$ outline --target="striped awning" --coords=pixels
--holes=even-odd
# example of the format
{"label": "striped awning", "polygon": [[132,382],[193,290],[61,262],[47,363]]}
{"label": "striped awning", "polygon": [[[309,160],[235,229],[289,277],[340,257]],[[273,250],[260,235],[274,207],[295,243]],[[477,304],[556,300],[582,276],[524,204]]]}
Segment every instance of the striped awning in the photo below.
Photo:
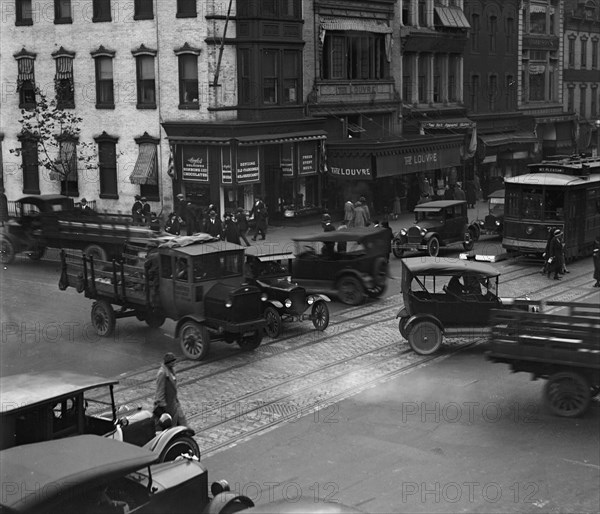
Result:
{"label": "striped awning", "polygon": [[156,161],[157,145],[150,143],[141,143],[137,160],[133,171],[130,177],[131,183],[138,184],[158,185],[158,181]]}
{"label": "striped awning", "polygon": [[345,31],[356,31],[376,33],[392,33],[392,28],[383,20],[352,18],[328,18],[322,17],[320,21],[320,26],[322,30]]}
{"label": "striped awning", "polygon": [[61,79],[68,79],[72,78],[72,73],[73,59],[70,57],[58,57],[56,60],[56,78],[60,80]]}
{"label": "striped awning", "polygon": [[287,143],[291,143],[295,142],[323,140],[327,138],[327,132],[323,131],[314,131],[310,132],[298,132],[278,134],[265,134],[249,136],[242,136],[236,137],[238,144],[242,146],[247,145],[272,144]]}
{"label": "striped awning", "polygon": [[470,28],[470,25],[463,11],[459,7],[453,6],[435,6],[435,12],[436,14],[441,26],[459,28]]}
{"label": "striped awning", "polygon": [[532,132],[516,132],[512,133],[504,133],[481,135],[479,137],[484,144],[489,147],[500,146],[510,144],[516,144],[520,143],[525,144],[538,142],[537,136]]}
{"label": "striped awning", "polygon": [[29,80],[34,81],[34,58],[22,58],[18,60],[18,79],[19,83]]}

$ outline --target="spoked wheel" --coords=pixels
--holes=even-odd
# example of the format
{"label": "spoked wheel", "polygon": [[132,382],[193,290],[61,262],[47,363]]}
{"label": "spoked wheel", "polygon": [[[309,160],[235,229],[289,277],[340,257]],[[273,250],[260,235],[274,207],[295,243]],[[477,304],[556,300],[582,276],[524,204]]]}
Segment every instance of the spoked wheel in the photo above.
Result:
{"label": "spoked wheel", "polygon": [[193,438],[188,436],[180,436],[171,441],[160,454],[159,462],[166,462],[173,461],[183,454],[194,454],[200,461],[200,453],[199,446]]}
{"label": "spoked wheel", "polygon": [[206,327],[194,321],[186,321],[183,325],[180,331],[180,347],[185,357],[191,360],[202,360],[208,353],[210,345],[210,335]]}
{"label": "spoked wheel", "polygon": [[272,306],[265,307],[264,316],[266,321],[265,330],[266,334],[271,338],[276,338],[281,334],[282,328],[282,320],[280,315],[278,311]]}
{"label": "spoked wheel", "polygon": [[93,303],[91,314],[91,322],[97,334],[102,337],[108,337],[113,334],[116,324],[116,317],[111,304],[105,300],[100,300]]}
{"label": "spoked wheel", "polygon": [[413,325],[408,334],[408,341],[412,349],[419,355],[429,355],[435,353],[441,346],[443,337],[440,329],[436,324],[431,321],[420,321]]}
{"label": "spoked wheel", "polygon": [[339,299],[344,303],[350,305],[358,305],[364,301],[364,290],[362,285],[358,279],[352,276],[345,276],[340,279],[337,286]]}
{"label": "spoked wheel", "polygon": [[262,330],[255,330],[252,335],[241,337],[237,342],[240,348],[245,351],[250,351],[254,350],[259,347],[262,340]]}
{"label": "spoked wheel", "polygon": [[318,301],[312,305],[311,318],[314,326],[316,330],[320,331],[324,331],[328,327],[330,318],[329,310],[327,305],[325,301]]}
{"label": "spoked wheel", "polygon": [[437,257],[439,253],[440,246],[439,241],[437,237],[432,237],[428,242],[427,246],[428,252],[431,257]]}
{"label": "spoked wheel", "polygon": [[98,245],[94,244],[90,244],[85,248],[84,252],[87,257],[93,257],[94,261],[98,261],[99,260],[103,261],[107,261],[108,259],[107,253],[105,249]]}
{"label": "spoked wheel", "polygon": [[392,252],[396,258],[401,258],[403,257],[405,252],[403,249],[399,248],[400,243],[401,244],[400,240],[396,239],[395,238],[392,242]]}
{"label": "spoked wheel", "polygon": [[401,317],[399,321],[399,331],[401,335],[404,339],[408,340],[408,335],[406,331],[406,323],[408,322],[409,318],[410,317]]}
{"label": "spoked wheel", "polygon": [[0,239],[0,260],[2,264],[10,264],[14,261],[15,257],[15,249],[13,243],[8,239],[4,237]]}
{"label": "spoked wheel", "polygon": [[554,414],[565,417],[576,417],[582,414],[588,408],[591,398],[591,388],[586,379],[581,375],[577,373],[568,371],[569,372],[560,372],[550,376],[544,387],[544,395],[546,404]]}

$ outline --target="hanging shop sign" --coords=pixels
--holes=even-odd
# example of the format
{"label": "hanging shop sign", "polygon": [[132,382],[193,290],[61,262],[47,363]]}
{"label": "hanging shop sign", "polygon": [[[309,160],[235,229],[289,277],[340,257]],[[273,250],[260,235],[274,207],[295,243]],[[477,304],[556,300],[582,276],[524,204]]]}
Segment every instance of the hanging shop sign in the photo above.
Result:
{"label": "hanging shop sign", "polygon": [[209,182],[208,165],[208,147],[204,146],[188,145],[184,145],[182,148],[182,176],[183,180],[203,182]]}
{"label": "hanging shop sign", "polygon": [[280,145],[281,149],[280,165],[281,167],[283,177],[294,177],[294,143],[285,143]]}
{"label": "hanging shop sign", "polygon": [[221,170],[222,184],[233,184],[233,177],[231,157],[231,148],[228,146],[221,148]]}
{"label": "hanging shop sign", "polygon": [[317,156],[317,144],[313,141],[308,142],[302,142],[298,144],[299,164],[299,175],[312,175],[318,173]]}
{"label": "hanging shop sign", "polygon": [[257,146],[238,146],[237,152],[236,175],[236,180],[238,184],[243,184],[256,183],[260,181],[259,155]]}

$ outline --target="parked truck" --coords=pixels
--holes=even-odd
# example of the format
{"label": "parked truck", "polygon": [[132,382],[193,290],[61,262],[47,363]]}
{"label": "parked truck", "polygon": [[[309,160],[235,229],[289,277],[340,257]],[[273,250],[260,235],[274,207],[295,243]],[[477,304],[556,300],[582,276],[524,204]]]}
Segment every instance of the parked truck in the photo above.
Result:
{"label": "parked truck", "polygon": [[72,198],[60,195],[30,195],[16,201],[17,217],[6,222],[0,231],[0,259],[3,264],[8,264],[14,261],[16,254],[24,253],[34,260],[41,259],[47,248],[70,249],[82,250],[87,255],[104,261],[121,256],[124,244],[128,241],[142,241],[153,237],[157,234],[148,227],[133,225],[129,216],[107,215],[85,212],[75,207]]}
{"label": "parked truck", "polygon": [[[82,256],[61,252],[62,270],[59,286],[61,290],[72,287],[94,301],[91,310],[91,321],[98,336],[109,337],[114,331],[117,319],[134,316],[154,328],[160,327],[167,318],[176,320],[175,337],[179,339],[182,353],[189,359],[200,360],[207,356],[211,341],[218,340],[237,344],[244,350],[254,350],[260,345],[265,325],[263,314],[263,303],[268,298],[258,288],[245,282],[243,275],[244,247],[213,238],[207,234],[174,237],[149,250],[139,265],[128,265],[121,260],[109,262],[98,260],[91,256]],[[121,307],[116,312],[112,305]]]}

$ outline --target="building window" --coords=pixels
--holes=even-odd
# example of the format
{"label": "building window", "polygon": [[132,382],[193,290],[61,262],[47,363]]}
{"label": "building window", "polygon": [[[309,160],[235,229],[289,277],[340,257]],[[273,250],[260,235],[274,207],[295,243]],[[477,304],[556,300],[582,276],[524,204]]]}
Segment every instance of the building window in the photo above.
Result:
{"label": "building window", "polygon": [[506,53],[511,54],[513,50],[515,37],[515,20],[512,18],[506,18],[506,28],[505,39]]}
{"label": "building window", "polygon": [[599,43],[598,39],[593,39],[591,43],[592,52],[591,69],[596,70],[594,69],[598,69],[598,57],[599,53],[598,51],[599,47]]}
{"label": "building window", "polygon": [[36,139],[20,137],[21,147],[21,153],[23,176],[23,194],[40,194],[39,180],[38,144]]}
{"label": "building window", "polygon": [[323,54],[323,79],[330,79],[354,80],[359,79],[367,80],[389,78],[389,63],[387,59],[385,40],[386,36],[382,34],[363,33],[347,34],[338,33],[332,35],[329,30],[325,38]]}
{"label": "building window", "polygon": [[496,109],[496,104],[498,93],[498,75],[490,75],[488,85],[488,105],[490,112],[494,112]]}
{"label": "building window", "polygon": [[454,54],[450,54],[449,58],[448,71],[448,102],[456,102],[458,97],[457,92],[457,84],[456,79],[458,70],[459,62],[459,57]]}
{"label": "building window", "polygon": [[196,0],[177,0],[177,10],[176,17],[178,18],[193,17],[197,17],[197,9]]}
{"label": "building window", "polygon": [[113,137],[103,132],[101,136],[98,136],[95,140],[98,146],[98,163],[100,187],[100,198],[118,199],[117,156],[116,145],[118,138]]}
{"label": "building window", "polygon": [[492,15],[489,19],[489,53],[496,53],[497,32],[498,30],[497,17]]}
{"label": "building window", "polygon": [[134,0],[134,20],[142,20],[153,19],[153,0]]}
{"label": "building window", "polygon": [[417,84],[418,103],[424,104],[428,102],[427,92],[428,88],[427,78],[428,76],[428,64],[426,56],[421,56],[418,61],[418,86]]}
{"label": "building window", "polygon": [[516,84],[514,76],[509,74],[510,75],[506,75],[506,109],[510,111],[513,104],[514,93],[516,90]]}
{"label": "building window", "polygon": [[260,16],[272,18],[290,18],[297,19],[301,18],[300,5],[301,7],[300,0],[259,0],[259,12]]}
{"label": "building window", "polygon": [[546,69],[546,63],[531,63],[529,67],[529,101],[541,101],[545,100],[546,77],[545,73]]}
{"label": "building window", "polygon": [[426,27],[427,25],[427,1],[425,0],[418,0],[418,25],[421,27]]}
{"label": "building window", "polygon": [[583,118],[586,118],[586,106],[587,86],[585,85],[581,85],[580,87],[579,112],[579,116]]}
{"label": "building window", "polygon": [[533,34],[548,34],[547,17],[547,11],[550,9],[554,9],[546,4],[536,4],[532,3],[529,7],[529,32]]}
{"label": "building window", "polygon": [[412,59],[410,55],[404,54],[402,58],[403,66],[402,89],[403,101],[406,103],[412,103],[412,78],[411,67]]}
{"label": "building window", "polygon": [[571,37],[570,36],[568,43],[568,67],[570,68],[574,68],[575,64],[575,39]]}
{"label": "building window", "polygon": [[598,116],[598,88],[596,84],[596,87],[592,87],[591,92],[591,102],[590,110],[591,108],[590,117],[594,118]]}
{"label": "building window", "polygon": [[52,54],[56,62],[55,87],[56,93],[57,107],[61,109],[68,108],[74,108],[75,104],[73,66],[74,53],[69,53],[69,55],[59,54]]}
{"label": "building window", "polygon": [[96,86],[96,108],[111,109],[115,108],[114,99],[113,63],[113,57],[109,56],[100,56],[95,58]]}
{"label": "building window", "polygon": [[581,39],[581,66],[580,64],[581,69],[583,69],[587,68],[587,45],[588,39],[589,38],[585,37]]}
{"label": "building window", "polygon": [[111,8],[111,0],[93,0],[93,15],[92,22],[108,22],[112,21]]}
{"label": "building window", "polygon": [[33,25],[32,0],[16,0],[16,21],[15,25],[20,26]]}
{"label": "building window", "polygon": [[407,26],[411,25],[411,19],[410,14],[411,2],[407,0],[402,1],[402,24],[403,26]]}
{"label": "building window", "polygon": [[179,99],[180,107],[189,107],[198,108],[199,104],[198,60],[198,56],[194,54],[182,54],[178,56],[179,64]]}
{"label": "building window", "polygon": [[136,64],[137,75],[137,108],[141,109],[147,108],[156,109],[156,101],[155,90],[156,86],[155,81],[154,56],[148,55],[140,55],[136,57],[137,65]]}
{"label": "building window", "polygon": [[67,196],[79,196],[78,184],[77,153],[76,149],[77,141],[70,139],[64,139],[59,141],[59,157],[56,164],[61,170],[59,177],[61,184],[61,190],[60,194]]}
{"label": "building window", "polygon": [[18,72],[17,87],[19,94],[19,107],[25,109],[33,108],[36,104],[35,86],[34,67],[34,57],[23,57],[18,59]]}
{"label": "building window", "polygon": [[299,51],[287,50],[283,52],[283,104],[298,104],[299,81],[301,80],[301,72],[299,68],[300,55]]}
{"label": "building window", "polygon": [[570,113],[574,112],[574,87],[569,85],[568,89],[567,110]]}
{"label": "building window", "polygon": [[279,50],[266,49],[262,51],[261,61],[262,81],[262,100],[264,104],[278,104],[278,81],[279,73],[278,58]]}
{"label": "building window", "polygon": [[477,14],[472,14],[471,19],[471,45],[472,51],[479,52],[479,46],[480,24],[480,16]]}
{"label": "building window", "polygon": [[441,72],[442,74],[440,54],[434,54],[433,82],[433,103],[439,103],[442,101],[441,92],[442,83],[441,82]]}
{"label": "building window", "polygon": [[141,196],[146,196],[148,200],[155,201],[159,201],[158,159],[157,150],[160,139],[150,136],[146,131],[142,136],[135,138],[135,142],[139,145],[139,151],[137,160],[130,178],[131,183],[140,185],[140,192]]}
{"label": "building window", "polygon": [[250,49],[240,49],[238,54],[239,56],[239,69],[238,69],[240,85],[240,96],[239,100],[240,104],[244,105],[252,103],[251,79],[250,70],[251,65],[250,61],[251,57],[251,53]]}
{"label": "building window", "polygon": [[65,24],[72,23],[71,2],[70,0],[54,0],[55,19],[54,22],[56,24]]}
{"label": "building window", "polygon": [[480,77],[477,75],[473,75],[471,79],[471,98],[472,108],[476,113],[478,109],[478,104],[480,84]]}

